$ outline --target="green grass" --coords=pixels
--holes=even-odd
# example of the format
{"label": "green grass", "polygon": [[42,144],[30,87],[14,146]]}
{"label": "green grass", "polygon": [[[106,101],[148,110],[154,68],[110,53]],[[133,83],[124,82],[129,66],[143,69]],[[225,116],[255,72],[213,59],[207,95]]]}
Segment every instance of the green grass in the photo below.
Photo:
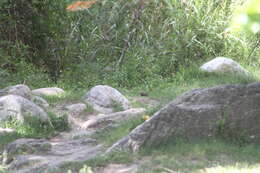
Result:
{"label": "green grass", "polygon": [[97,139],[106,146],[110,146],[115,142],[123,137],[127,134],[131,132],[132,130],[143,122],[145,121],[143,119],[139,117],[140,118],[136,118],[128,120],[127,121],[122,123],[120,126],[115,128],[111,130],[103,130],[101,131],[97,134],[93,136],[93,137]]}
{"label": "green grass", "polygon": [[[212,87],[217,85],[230,84],[246,84],[252,82],[258,81],[260,78],[260,70],[257,68],[250,68],[249,70],[253,75],[249,77],[244,77],[233,75],[218,74],[201,72],[196,65],[191,67],[186,69],[182,68],[180,72],[176,74],[173,78],[160,84],[153,88],[150,88],[145,86],[141,86],[128,90],[130,89],[121,88],[120,90],[126,95],[130,98],[134,96],[138,96],[141,91],[144,91],[148,93],[149,97],[159,100],[160,104],[156,107],[151,108],[147,109],[146,114],[151,116],[163,106],[173,100],[178,96],[187,91],[194,89]],[[136,119],[130,120],[125,122],[118,127],[110,131],[104,132],[98,135],[98,138],[102,140],[106,144],[110,145],[115,142],[122,137],[126,135],[133,129],[144,121],[140,118]],[[138,107],[146,107],[142,103],[138,103],[134,102],[133,104]]]}
{"label": "green grass", "polygon": [[68,131],[70,128],[68,115],[67,114],[61,115],[63,116],[58,116],[51,112],[48,112],[49,117],[53,126],[54,130],[60,132],[64,131]]}
{"label": "green grass", "polygon": [[86,109],[83,111],[88,114],[90,113],[94,113],[96,111],[94,109],[91,105],[87,104],[85,105],[87,106]]}
{"label": "green grass", "polygon": [[1,136],[0,145],[0,151],[2,151],[7,144],[19,138],[48,138],[54,135],[54,128],[52,125],[46,124],[42,124],[38,119],[34,118],[29,118],[31,119],[23,123],[18,121],[14,119],[10,119],[10,120],[0,124],[0,127],[5,128],[10,128],[15,130],[15,132]]}
{"label": "green grass", "polygon": [[97,167],[104,166],[110,163],[119,163],[124,164],[133,163],[135,159],[138,155],[133,154],[129,154],[128,152],[119,151],[115,151],[115,152],[108,154],[106,154],[102,156],[98,156],[94,158],[87,161],[86,160],[86,164],[92,167]]}
{"label": "green grass", "polygon": [[[118,87],[135,87],[143,84],[149,85],[158,81],[163,82],[165,78],[174,78],[174,74],[182,70],[180,69],[182,65],[204,62],[217,56],[224,56],[232,58],[240,63],[244,61],[248,64],[259,64],[259,51],[255,51],[249,59],[248,57],[258,37],[246,34],[237,35],[225,31],[229,26],[233,11],[237,5],[246,0],[238,0],[235,2],[228,0],[219,1],[211,0],[206,1],[200,0],[181,1],[173,0],[151,0],[144,5],[138,1],[122,1],[112,0],[95,4],[89,10],[65,14],[61,13],[53,16],[50,20],[54,19],[66,25],[66,28],[60,26],[54,27],[54,34],[60,35],[59,31],[64,31],[63,35],[67,35],[65,45],[61,44],[49,44],[50,48],[46,49],[48,55],[51,51],[59,48],[63,49],[56,54],[60,55],[61,74],[57,86],[66,89],[74,88],[75,89],[89,87],[99,84],[107,84]],[[1,73],[6,82],[1,83],[0,86],[6,83],[24,83],[34,87],[33,88],[53,85],[48,75],[50,70],[54,70],[35,59],[35,63],[37,67],[32,63],[28,63],[22,55],[26,52],[18,45],[13,48],[18,55],[14,59],[4,54],[12,51],[3,49],[3,64],[9,66]],[[58,42],[63,42],[64,37],[60,38],[54,38]],[[104,69],[111,66],[112,70],[108,72]],[[10,32],[7,26],[6,33]],[[56,12],[62,12],[62,10],[56,10]],[[40,40],[35,38],[37,43]],[[22,63],[18,63],[23,59]]]}
{"label": "green grass", "polygon": [[21,122],[15,119],[11,119],[7,121],[0,124],[0,127],[5,128],[10,128],[15,130],[15,132],[10,134],[8,134],[1,136],[0,145],[0,151],[2,151],[4,147],[5,146],[9,143],[19,138],[49,138],[56,134],[56,131],[60,131],[59,132],[68,130],[69,129],[68,116],[66,115],[58,117],[54,114],[50,112],[48,114],[50,118],[51,124],[43,124],[43,123],[39,121],[39,119],[32,117],[27,117],[26,121],[25,122]]}
{"label": "green grass", "polygon": [[173,76],[165,81],[160,83],[152,84],[150,88],[143,88],[141,87],[134,90],[135,94],[143,90],[147,92],[151,98],[158,99],[160,100],[162,105],[167,103],[183,93],[190,90],[194,89],[212,87],[217,85],[230,84],[245,84],[256,81],[260,80],[260,71],[258,67],[253,68],[253,67],[248,68],[253,75],[249,77],[245,77],[227,74],[217,74],[204,72],[200,71],[198,66],[193,66],[191,67],[183,68],[177,73]]}
{"label": "green grass", "polygon": [[65,93],[55,96],[43,96],[44,100],[45,98],[47,102],[51,105],[55,105],[56,103],[69,102],[73,102],[82,100],[82,98],[84,95],[86,91],[84,89],[76,90],[72,88],[68,88],[65,92]]}
{"label": "green grass", "polygon": [[[65,89],[65,93],[56,97],[44,97],[53,107],[59,104],[79,102],[88,88],[98,84],[106,84],[120,90],[126,97],[139,96],[139,92],[146,92],[150,97],[160,101],[159,107],[148,108],[147,114],[151,116],[158,110],[184,92],[194,89],[210,87],[225,84],[244,84],[260,80],[259,51],[255,51],[249,59],[248,57],[258,38],[247,34],[224,33],[230,21],[236,3],[240,3],[245,0],[232,1],[228,0],[219,1],[211,0],[192,0],[188,1],[166,0],[162,1],[156,0],[148,1],[144,9],[139,1],[127,1],[110,0],[95,5],[87,11],[68,13],[67,19],[62,15],[61,21],[69,28],[56,28],[53,32],[55,36],[62,29],[67,31],[66,45],[62,48],[60,62],[63,69],[58,83],[54,84],[48,75],[48,69],[42,63],[35,59],[36,66],[24,60],[22,55],[27,52],[14,45],[14,51],[10,51],[12,56],[0,55],[4,57],[3,62],[7,69],[0,70],[1,88],[23,82],[33,88],[55,86]],[[219,172],[259,172],[259,147],[249,145],[240,147],[233,144],[216,141],[202,141],[191,143],[182,142],[173,143],[153,149],[145,149],[136,155],[125,153],[115,153],[104,157],[96,158],[88,162],[92,166],[104,165],[108,163],[130,163],[141,159],[141,168],[139,172],[151,173],[156,172],[190,172],[212,173]],[[205,73],[198,70],[199,65],[217,56],[224,56],[232,58],[240,63],[253,74],[251,78],[245,78],[236,76]],[[127,134],[144,120],[140,118],[127,121],[118,127],[108,131],[101,131],[96,137],[102,143],[109,146]],[[0,151],[8,143],[20,137],[45,137],[50,136],[42,132],[42,128],[19,125],[17,133],[1,137],[0,144]],[[56,130],[63,130],[67,121],[66,117],[61,118],[50,115]],[[51,50],[64,45],[62,44],[49,44]],[[107,72],[103,71],[105,67],[112,67],[113,71]],[[134,106],[147,107],[142,103],[133,103]],[[115,110],[121,110],[120,105],[115,105]],[[65,38],[57,38],[57,43]],[[86,112],[93,112],[90,107]]]}
{"label": "green grass", "polygon": [[[149,173],[168,172],[173,171],[183,173],[206,173],[225,172],[248,173],[258,172],[260,169],[260,150],[259,146],[251,145],[244,145],[240,146],[236,143],[226,142],[219,140],[213,140],[209,141],[195,141],[191,142],[179,141],[169,142],[156,148],[143,148],[140,153],[136,154],[127,153],[123,153],[124,158],[120,158],[122,153],[113,154],[112,156],[108,155],[104,157],[99,157],[86,164],[95,167],[105,165],[111,163],[133,163],[135,162],[142,163],[138,173]],[[176,74],[173,79],[165,82],[151,89],[143,87],[138,87],[131,90],[122,89],[123,93],[132,96],[139,95],[139,92],[145,90],[152,98],[159,99],[161,103],[160,107],[154,108],[147,110],[147,114],[151,115],[155,112],[162,106],[172,100],[186,91],[193,89],[210,87],[225,84],[246,84],[252,82],[258,81],[260,76],[260,70],[252,67],[248,70],[252,73],[252,77],[247,78],[231,75],[223,75],[201,72],[195,68],[185,69]],[[133,129],[144,121],[140,119],[135,119],[123,123],[123,124],[116,128],[98,135],[97,138],[107,146],[110,146],[117,141],[128,134]],[[135,103],[138,107],[143,105]]]}
{"label": "green grass", "polygon": [[86,162],[87,166],[96,167],[104,166],[110,163],[125,164],[132,164],[137,163],[139,164],[138,173],[172,173],[169,171],[181,173],[217,173],[222,172],[229,173],[257,173],[260,169],[260,147],[255,145],[240,146],[219,140],[203,141],[189,142],[178,140],[180,141],[173,141],[155,148],[144,148],[138,153],[116,152],[106,155],[97,157]]}
{"label": "green grass", "polygon": [[[138,154],[134,154],[123,152],[118,152],[103,156],[94,158],[85,163],[83,163],[92,167],[104,166],[110,163],[120,163],[129,164],[137,162],[140,163],[139,173],[149,173],[166,172],[170,170],[183,173],[204,173],[227,172],[236,172],[240,173],[257,171],[259,170],[260,156],[260,151],[258,146],[248,145],[239,146],[235,144],[216,140],[210,141],[194,141],[189,143],[184,141],[179,141],[169,142],[156,148],[143,148]],[[148,109],[146,114],[151,115],[157,111],[158,109],[184,92],[192,89],[209,87],[224,84],[245,84],[259,80],[260,72],[255,66],[248,69],[254,76],[250,78],[246,78],[235,76],[212,74],[198,71],[196,66],[187,69],[183,68],[170,79],[162,81],[157,85],[152,83],[148,86],[144,85],[129,89],[125,88],[117,88],[125,95],[130,98],[133,96],[138,96],[141,90],[148,93],[149,97],[156,99],[160,101],[160,106]],[[119,126],[110,130],[100,132],[93,137],[97,138],[99,142],[104,144],[105,147],[109,147],[115,142],[130,133],[133,129],[144,121],[140,118],[136,118],[125,122]],[[64,102],[73,102],[82,98],[83,94],[87,90],[80,89],[77,93],[73,94],[72,90],[67,94],[57,97],[50,97],[46,99],[54,105]],[[8,143],[19,137],[25,137],[20,135],[14,134],[15,135],[6,136],[0,140],[0,149]],[[73,170],[78,170],[82,168],[82,164],[73,164],[68,166]],[[26,137],[35,137],[28,132],[30,131],[25,131]],[[63,124],[63,120],[57,120],[58,127]],[[134,103],[140,107],[145,105],[138,103]]]}
{"label": "green grass", "polygon": [[8,173],[5,168],[5,167],[0,165],[0,173]]}
{"label": "green grass", "polygon": [[[115,152],[108,155],[102,155],[104,156],[100,157],[101,156],[95,157],[87,161],[81,163],[77,162],[66,162],[56,170],[55,169],[55,173],[67,173],[68,170],[70,170],[74,172],[80,172],[84,166],[88,166],[93,169],[93,168],[97,167],[104,166],[109,163],[123,163],[128,164],[126,163],[131,163],[134,161],[134,157],[128,157],[130,156],[129,153],[123,152]],[[82,173],[86,173],[88,172],[84,172]]]}
{"label": "green grass", "polygon": [[112,101],[112,106],[113,112],[117,112],[124,111],[123,105],[121,103],[114,101]]}
{"label": "green grass", "polygon": [[19,138],[20,138],[24,137],[16,133],[12,133],[14,134],[10,134],[2,136],[1,135],[0,146],[0,153],[1,153],[6,145],[11,142]]}
{"label": "green grass", "polygon": [[149,159],[143,163],[142,167],[139,171],[139,173],[149,172],[153,173],[163,171],[163,168],[167,168],[174,171],[183,173],[187,173],[191,172],[197,173],[201,172],[202,173],[207,173],[219,171],[226,172],[233,169],[240,173],[246,170],[250,172],[252,168],[259,170],[260,156],[260,150],[259,146],[249,145],[241,147],[230,143],[216,140],[211,141],[197,141],[192,143],[188,143],[184,141],[169,143],[167,145],[163,146],[153,149],[145,149],[140,153],[141,157],[148,157]]}

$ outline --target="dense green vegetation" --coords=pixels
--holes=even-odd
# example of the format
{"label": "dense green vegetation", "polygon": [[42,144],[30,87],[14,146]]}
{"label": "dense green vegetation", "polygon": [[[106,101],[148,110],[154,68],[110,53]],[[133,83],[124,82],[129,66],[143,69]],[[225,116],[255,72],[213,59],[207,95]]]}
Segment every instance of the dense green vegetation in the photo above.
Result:
{"label": "dense green vegetation", "polygon": [[[107,84],[117,88],[131,100],[131,96],[137,96],[142,92],[146,92],[150,98],[158,100],[161,104],[157,107],[148,109],[146,115],[150,115],[182,93],[192,89],[209,87],[221,84],[248,83],[260,80],[260,53],[258,49],[259,35],[247,31],[233,32],[229,28],[237,7],[246,0],[188,0],[101,0],[94,4],[89,9],[72,12],[66,11],[66,7],[73,1],[67,0],[34,0],[28,1],[0,0],[0,88],[19,83],[24,83],[33,88],[52,86],[57,86],[66,90],[65,94],[58,97],[47,97],[48,102],[53,106],[59,103],[80,100],[87,89],[97,84]],[[186,143],[186,141],[175,141],[154,149],[143,149],[139,154],[119,153],[93,159],[86,163],[92,167],[100,166],[110,163],[129,163],[144,159],[140,172],[161,172],[166,171],[209,173],[233,171],[238,172],[259,172],[259,147],[226,142],[218,139],[214,141],[196,141],[192,143]],[[53,126],[43,130],[39,128],[37,123],[27,124],[16,124],[19,122],[11,121],[1,126],[15,128],[17,132],[3,137],[0,141],[0,152],[8,142],[21,137],[41,138],[54,136],[55,132],[69,129],[67,116],[57,117],[52,113],[48,112]],[[229,57],[237,61],[253,75],[249,78],[227,75],[211,74],[199,71],[198,67],[204,62],[218,56]],[[95,137],[102,143],[108,146],[127,134],[144,120],[141,119],[133,119],[110,131],[103,131]],[[134,106],[143,107],[142,103],[131,102]],[[81,169],[82,165],[74,165],[75,169]],[[120,105],[115,105],[115,110],[121,110]],[[72,164],[69,168],[74,169]]]}
{"label": "dense green vegetation", "polygon": [[141,85],[149,85],[164,80],[171,80],[182,68],[189,69],[191,65],[198,65],[217,56],[223,56],[230,57],[246,65],[259,66],[259,52],[255,50],[251,56],[250,54],[258,38],[250,33],[233,33],[228,30],[233,12],[243,0],[234,2],[230,0],[204,1],[200,0],[184,1],[166,0],[162,1],[156,0],[149,1],[139,0],[124,1],[110,0],[99,1],[86,10],[71,12],[65,10],[69,2],[64,0],[60,1],[49,1],[33,0],[29,2],[25,1],[5,0],[1,1],[0,58],[1,69],[0,74],[3,81],[0,86],[17,83],[25,83],[33,87],[52,85],[57,80],[59,86],[66,88],[86,88],[100,83],[123,87],[135,87]]}

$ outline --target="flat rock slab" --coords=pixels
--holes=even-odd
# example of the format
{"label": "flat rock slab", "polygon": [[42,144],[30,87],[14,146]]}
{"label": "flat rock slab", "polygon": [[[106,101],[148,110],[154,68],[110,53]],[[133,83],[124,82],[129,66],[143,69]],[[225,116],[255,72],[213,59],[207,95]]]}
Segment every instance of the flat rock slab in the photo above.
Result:
{"label": "flat rock slab", "polygon": [[134,108],[130,109],[127,109],[129,110],[114,113],[106,114],[102,114],[90,117],[89,120],[85,121],[82,125],[83,130],[84,129],[91,128],[105,128],[106,126],[113,125],[117,124],[123,121],[126,121],[135,117],[142,117],[144,114],[146,110],[143,108]]}
{"label": "flat rock slab", "polygon": [[41,88],[33,90],[32,89],[32,94],[40,96],[58,96],[65,93],[65,91],[63,89],[55,87],[50,87],[52,88]]}
{"label": "flat rock slab", "polygon": [[163,108],[157,112],[148,120],[134,129],[131,133],[117,142],[110,148],[106,151],[109,152],[119,149],[123,149],[137,151],[143,146],[158,145],[170,139],[180,137],[191,140],[193,139],[214,137],[220,133],[219,128],[223,129],[225,134],[230,134],[230,139],[235,136],[239,137],[243,133],[243,140],[250,142],[256,142],[260,141],[260,105],[260,82],[244,85],[223,85],[210,88],[198,89],[187,92],[180,96]]}
{"label": "flat rock slab", "polygon": [[17,139],[17,140],[11,143],[6,146],[4,151],[3,154],[4,157],[2,162],[4,163],[2,164],[8,164],[13,161],[15,160],[16,155],[27,153],[28,154],[44,152],[48,151],[51,149],[51,145],[47,140],[43,139],[30,139],[20,138],[22,139]]}
{"label": "flat rock slab", "polygon": [[[68,166],[73,163],[77,164],[78,163],[83,164],[83,162],[94,157],[102,152],[102,148],[101,145],[97,145],[96,141],[88,138],[83,139],[71,140],[64,140],[60,138],[56,138],[49,141],[44,141],[49,144],[51,144],[49,148],[43,152],[30,152],[23,154],[21,153],[17,155],[13,154],[12,157],[13,159],[8,161],[7,167],[9,172],[16,173],[33,173],[60,172],[64,167]],[[14,145],[16,141],[8,145]],[[34,144],[38,143],[35,140]],[[42,146],[40,143],[37,144]]]}

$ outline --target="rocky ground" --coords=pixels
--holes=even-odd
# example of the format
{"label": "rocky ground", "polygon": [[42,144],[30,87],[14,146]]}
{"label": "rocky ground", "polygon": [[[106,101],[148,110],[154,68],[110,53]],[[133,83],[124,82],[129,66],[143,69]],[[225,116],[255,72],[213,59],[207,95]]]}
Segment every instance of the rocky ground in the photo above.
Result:
{"label": "rocky ground", "polygon": [[[218,135],[220,127],[226,134],[230,134],[238,138],[242,137],[240,133],[236,133],[239,129],[248,130],[243,137],[248,142],[260,141],[259,125],[260,82],[246,85],[223,85],[210,88],[192,90],[181,95],[164,107],[155,113],[151,118],[146,116],[146,108],[151,109],[158,107],[159,101],[149,98],[146,93],[142,93],[138,96],[127,98],[114,88],[104,85],[95,86],[77,100],[71,101],[58,99],[60,95],[66,94],[66,92],[59,88],[43,88],[32,90],[26,85],[17,85],[8,87],[0,90],[0,122],[4,121],[10,117],[17,119],[22,122],[27,121],[30,116],[37,118],[42,124],[53,125],[47,112],[51,112],[55,115],[68,115],[68,119],[70,130],[61,132],[47,139],[34,139],[24,138],[16,140],[5,147],[1,157],[2,163],[11,173],[31,173],[68,172],[70,168],[76,165],[81,168],[86,161],[93,159],[97,156],[102,156],[115,150],[128,149],[135,151],[147,144],[152,145],[166,141],[169,137],[179,135],[188,139],[192,139],[196,137],[206,138]],[[116,142],[109,148],[96,139],[97,134],[110,130],[131,119],[136,118],[141,118],[146,117],[147,121],[135,128],[126,136]],[[141,162],[129,164],[110,164],[92,168],[94,173],[131,173],[136,172]],[[231,61],[221,58],[224,62],[235,66],[235,73],[247,74],[247,72],[242,73],[238,66]],[[0,136],[16,132],[12,129],[4,128],[0,128]],[[55,103],[49,103],[43,98],[52,97],[56,99]],[[216,70],[225,70],[227,65],[215,69]],[[166,172],[172,172],[168,168],[162,168]],[[137,109],[133,103],[137,103]],[[71,170],[72,173],[77,171]]]}
{"label": "rocky ground", "polygon": [[[57,134],[56,136],[49,139],[19,139],[7,145],[3,153],[3,162],[7,167],[10,172],[18,173],[62,172],[67,171],[71,164],[82,164],[88,160],[100,155],[104,154],[107,148],[103,146],[103,144],[98,142],[93,136],[97,133],[117,126],[121,123],[135,117],[142,117],[145,113],[145,108],[131,108],[127,107],[127,109],[117,112],[109,111],[110,113],[103,112],[102,114],[94,110],[90,112],[86,111],[87,107],[85,103],[74,103],[62,101],[48,107],[54,114],[59,115],[67,114],[69,118],[70,130]],[[137,168],[136,164],[129,165],[123,164],[111,164],[104,167],[95,168],[95,173],[120,173],[134,172]],[[158,104],[158,101],[143,97],[134,97],[133,100],[149,107]],[[8,129],[2,129],[3,132],[8,131]]]}

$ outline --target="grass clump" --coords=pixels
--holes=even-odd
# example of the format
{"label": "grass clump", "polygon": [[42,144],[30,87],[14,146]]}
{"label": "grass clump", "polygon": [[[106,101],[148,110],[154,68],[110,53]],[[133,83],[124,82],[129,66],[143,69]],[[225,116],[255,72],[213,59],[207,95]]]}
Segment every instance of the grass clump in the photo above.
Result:
{"label": "grass clump", "polygon": [[49,122],[43,122],[38,118],[30,116],[29,116],[22,122],[14,118],[10,118],[6,121],[1,124],[1,127],[6,128],[14,129],[17,133],[22,135],[23,136],[33,136],[37,138],[39,138],[49,136],[52,134],[54,129],[52,124]]}
{"label": "grass clump", "polygon": [[[51,104],[55,105],[56,103],[67,102],[72,102],[76,100],[81,100],[81,98],[84,94],[84,92],[81,88],[81,90],[76,90],[72,88],[66,88],[69,90],[64,93],[60,94],[56,96],[42,96],[43,98],[47,100],[49,104]],[[58,86],[62,88],[64,87],[60,86]]]}
{"label": "grass clump", "polygon": [[129,133],[136,127],[144,121],[141,117],[137,117],[139,118],[136,118],[128,120],[120,125],[121,126],[111,129],[113,130],[104,131],[104,130],[100,132],[96,135],[94,137],[98,139],[98,140],[106,145],[106,146],[110,146],[115,142],[123,137]]}
{"label": "grass clump", "polygon": [[93,106],[89,105],[91,104],[86,103],[86,110],[85,108],[84,113],[91,114],[91,113],[95,113],[95,108],[94,110]]}
{"label": "grass clump", "polygon": [[117,112],[124,111],[123,105],[120,103],[116,101],[112,100],[112,106],[111,104],[113,111],[113,112]]}
{"label": "grass clump", "polygon": [[256,68],[251,70],[252,76],[247,77],[245,76],[241,76],[226,74],[220,74],[204,72],[200,71],[198,66],[192,66],[187,68],[183,67],[182,67],[180,71],[173,76],[172,78],[167,80],[159,85],[151,85],[154,87],[151,87],[148,91],[150,97],[155,99],[159,99],[160,100],[162,105],[164,105],[168,103],[178,96],[185,92],[193,89],[204,88],[212,87],[217,85],[234,84],[247,84],[252,82],[256,82],[258,79],[257,75],[260,71]]}
{"label": "grass clump", "polygon": [[8,173],[8,172],[4,167],[0,165],[0,173]]}
{"label": "grass clump", "polygon": [[68,117],[68,114],[65,114],[61,116],[58,116],[54,114],[51,112],[48,113],[51,123],[52,122],[53,127],[55,131],[61,132],[62,131],[66,131],[70,129]]}
{"label": "grass clump", "polygon": [[245,144],[249,143],[248,138],[249,135],[247,133],[247,129],[240,128],[236,127],[233,125],[239,122],[235,122],[235,123],[229,120],[229,118],[228,107],[222,116],[222,118],[216,122],[217,128],[217,132],[216,137],[239,145],[247,145]]}
{"label": "grass clump", "polygon": [[[2,152],[5,146],[9,143],[15,140],[24,137],[20,134],[16,133],[13,133],[9,134],[1,135],[0,146],[0,152]],[[1,164],[0,167],[1,169]]]}
{"label": "grass clump", "polygon": [[99,167],[104,166],[110,163],[123,163],[127,164],[128,163],[132,163],[134,160],[134,154],[131,154],[127,152],[119,151],[114,151],[114,152],[101,156],[96,157],[87,161],[86,164],[92,167]]}
{"label": "grass clump", "polygon": [[49,113],[50,123],[44,123],[42,122],[37,118],[30,116],[26,117],[26,119],[24,122],[18,121],[18,120],[14,118],[10,118],[6,121],[0,124],[0,127],[14,129],[14,132],[9,134],[8,133],[1,136],[0,145],[0,151],[2,150],[5,145],[19,138],[49,138],[55,135],[55,131],[64,131],[69,129],[68,116],[66,115],[59,117],[58,117],[52,113]]}
{"label": "grass clump", "polygon": [[38,119],[34,117],[27,117],[26,121],[22,122],[14,118],[10,118],[10,119],[0,124],[0,127],[14,129],[14,132],[9,134],[10,133],[4,134],[2,137],[1,135],[0,146],[0,152],[4,147],[5,145],[19,138],[46,138],[51,137],[54,133],[54,129],[52,125],[50,124],[43,123]]}

